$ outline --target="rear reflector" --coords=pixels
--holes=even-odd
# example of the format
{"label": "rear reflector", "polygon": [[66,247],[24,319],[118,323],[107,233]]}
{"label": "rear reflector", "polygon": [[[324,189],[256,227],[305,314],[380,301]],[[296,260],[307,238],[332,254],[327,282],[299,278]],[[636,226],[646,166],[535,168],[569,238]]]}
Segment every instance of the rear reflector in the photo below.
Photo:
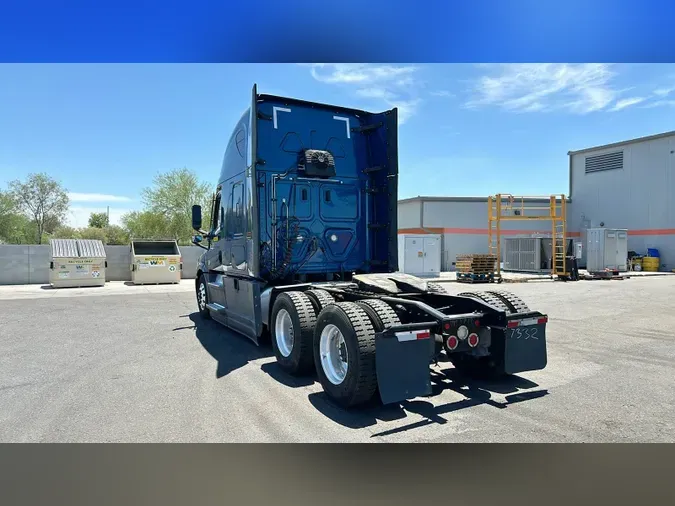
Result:
{"label": "rear reflector", "polygon": [[424,330],[422,331],[402,332],[398,332],[395,334],[399,342],[430,338],[430,330]]}
{"label": "rear reflector", "polygon": [[507,322],[507,328],[514,328],[520,326],[528,326],[548,323],[548,318],[545,316],[537,318],[531,318],[520,320],[515,320]]}

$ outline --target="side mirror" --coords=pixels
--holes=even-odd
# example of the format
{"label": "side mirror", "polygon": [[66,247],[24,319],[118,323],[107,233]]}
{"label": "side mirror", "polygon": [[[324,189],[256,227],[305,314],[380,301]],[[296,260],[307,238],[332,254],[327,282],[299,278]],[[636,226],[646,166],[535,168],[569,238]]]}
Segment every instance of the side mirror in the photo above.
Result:
{"label": "side mirror", "polygon": [[201,235],[195,235],[192,242],[195,244],[197,244],[201,243],[203,239]]}
{"label": "side mirror", "polygon": [[202,211],[200,205],[192,205],[192,228],[197,231],[201,230],[202,224]]}

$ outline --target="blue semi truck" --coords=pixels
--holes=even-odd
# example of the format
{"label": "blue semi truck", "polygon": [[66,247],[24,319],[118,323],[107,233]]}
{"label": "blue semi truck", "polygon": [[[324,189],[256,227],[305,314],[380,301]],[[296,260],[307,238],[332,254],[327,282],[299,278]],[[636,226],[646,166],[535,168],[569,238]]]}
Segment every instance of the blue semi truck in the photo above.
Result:
{"label": "blue semi truck", "polygon": [[259,93],[254,85],[250,106],[236,125],[229,140],[212,203],[210,224],[202,224],[201,206],[192,207],[193,242],[206,250],[199,260],[195,289],[200,314],[244,335],[259,345],[268,337],[280,368],[292,375],[316,374],[327,396],[346,408],[363,404],[378,396],[386,404],[431,394],[430,365],[439,360],[449,361],[465,374],[504,375],[545,368],[547,359],[545,334],[547,315],[529,309],[517,296],[505,291],[480,291],[449,295],[440,285],[398,272],[397,213],[398,179],[398,109],[375,113]]}

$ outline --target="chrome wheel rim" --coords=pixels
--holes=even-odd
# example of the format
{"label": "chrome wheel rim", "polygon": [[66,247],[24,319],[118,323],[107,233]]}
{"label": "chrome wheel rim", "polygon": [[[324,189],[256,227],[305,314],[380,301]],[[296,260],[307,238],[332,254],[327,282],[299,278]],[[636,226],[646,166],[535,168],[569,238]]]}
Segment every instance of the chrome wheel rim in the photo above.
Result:
{"label": "chrome wheel rim", "polygon": [[332,324],[328,324],[322,331],[320,337],[320,356],[322,369],[328,380],[335,385],[340,385],[344,380],[348,371],[348,355],[345,338],[338,327]]}
{"label": "chrome wheel rim", "polygon": [[287,357],[291,354],[294,342],[294,333],[293,324],[289,312],[282,308],[277,314],[275,324],[275,336],[278,349],[282,356]]}
{"label": "chrome wheel rim", "polygon": [[201,311],[204,311],[206,308],[206,290],[204,282],[200,282],[199,287],[197,293],[198,304]]}

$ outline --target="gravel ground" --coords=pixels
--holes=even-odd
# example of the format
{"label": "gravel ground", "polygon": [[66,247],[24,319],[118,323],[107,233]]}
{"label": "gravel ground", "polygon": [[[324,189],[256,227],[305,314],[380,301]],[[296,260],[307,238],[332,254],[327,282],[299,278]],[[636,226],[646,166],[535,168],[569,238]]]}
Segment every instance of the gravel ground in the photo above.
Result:
{"label": "gravel ground", "polygon": [[[329,404],[315,379],[292,379],[279,372],[269,346],[260,347],[212,322],[200,320],[189,281],[173,287],[107,287],[88,297],[87,289],[53,290],[1,287],[0,294],[0,441],[9,442],[437,442],[650,442],[675,440],[675,315],[671,297],[675,290],[675,277],[659,277],[612,281],[589,281],[574,283],[534,282],[499,286],[523,297],[530,307],[550,314],[548,327],[549,365],[545,370],[522,375],[498,384],[461,380],[449,364],[433,369],[435,394],[391,407],[373,407],[351,413]],[[445,284],[449,292],[489,289],[486,285]]]}

